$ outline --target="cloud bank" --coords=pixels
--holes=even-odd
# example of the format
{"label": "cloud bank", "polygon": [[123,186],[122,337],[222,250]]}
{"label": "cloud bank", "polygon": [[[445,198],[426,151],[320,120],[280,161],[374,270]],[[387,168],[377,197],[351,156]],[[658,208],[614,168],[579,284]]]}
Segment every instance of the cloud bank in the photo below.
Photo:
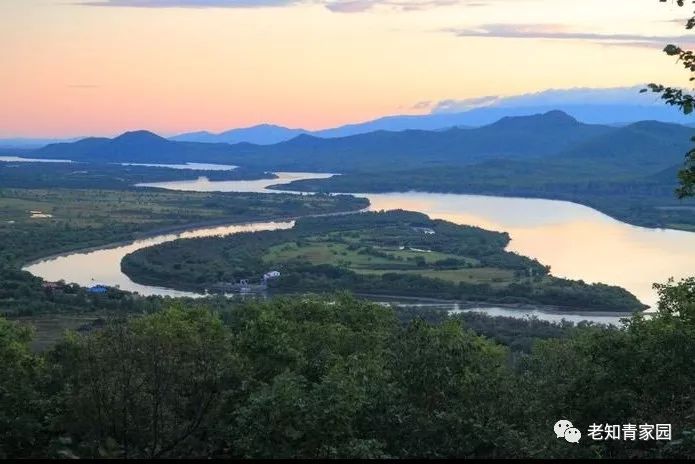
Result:
{"label": "cloud bank", "polygon": [[663,105],[661,101],[652,94],[642,94],[638,91],[645,86],[631,86],[633,87],[553,89],[538,92],[506,97],[498,96],[488,96],[457,100],[453,99],[444,100],[437,102],[430,102],[429,109],[432,114],[458,113],[473,109],[486,107],[505,108],[517,108],[541,106],[604,105],[638,105],[642,106],[655,105]]}

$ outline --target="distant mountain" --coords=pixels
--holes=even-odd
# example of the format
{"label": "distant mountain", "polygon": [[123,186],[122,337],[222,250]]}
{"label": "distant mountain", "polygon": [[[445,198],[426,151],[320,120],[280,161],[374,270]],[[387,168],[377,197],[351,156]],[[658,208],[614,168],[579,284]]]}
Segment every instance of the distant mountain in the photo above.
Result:
{"label": "distant mountain", "polygon": [[544,105],[509,107],[486,107],[451,113],[437,113],[422,115],[400,115],[388,116],[360,123],[346,125],[323,130],[311,131],[300,129],[293,129],[267,124],[231,130],[217,134],[204,131],[177,135],[169,140],[215,143],[228,143],[232,144],[245,142],[261,145],[270,145],[289,140],[301,134],[311,135],[322,138],[337,138],[363,134],[378,131],[398,131],[413,130],[436,131],[454,128],[468,128],[479,127],[491,124],[505,117],[527,116],[546,113],[555,110],[561,110],[579,121],[589,124],[620,126],[643,120],[655,120],[674,123],[686,123],[692,120],[672,108],[664,106],[629,104],[564,104],[560,106],[550,104]]}
{"label": "distant mountain", "polygon": [[173,162],[216,162],[236,164],[266,169],[313,169],[325,171],[338,171],[388,167],[398,163],[413,166],[423,165],[468,164],[493,157],[513,158],[548,155],[568,149],[574,144],[610,131],[611,127],[583,124],[561,112],[553,111],[542,115],[504,118],[491,125],[475,129],[459,128],[437,131],[412,130],[397,132],[381,131],[346,137],[326,139],[304,134],[287,141],[272,145],[234,144],[171,141],[147,131],[128,132],[113,139],[101,138],[88,138],[72,143],[51,144],[36,151],[35,156],[93,161],[166,163]]}
{"label": "distant mountain", "polygon": [[170,141],[151,132],[142,130],[125,133],[113,139],[103,138],[89,138],[71,143],[50,144],[34,152],[34,155],[46,158],[63,158],[78,161],[107,162],[138,162],[161,163],[175,163],[189,161],[215,161],[224,160],[230,146],[226,144],[222,144]]}
{"label": "distant mountain", "polygon": [[325,139],[310,135],[302,135],[289,141],[270,146],[237,145],[232,147],[235,161],[243,164],[281,169],[336,171],[375,169],[390,169],[422,166],[465,165],[494,158],[507,158],[514,159],[549,156],[570,149],[573,145],[607,133],[616,129],[606,126],[582,124],[563,112],[552,111],[542,115],[504,118],[493,124],[479,128],[456,128],[439,131],[408,130],[399,132],[381,131],[345,137]]}
{"label": "distant mountain", "polygon": [[465,115],[468,112],[457,114],[400,115],[388,116],[360,123],[350,124],[328,129],[315,131],[310,134],[315,136],[325,138],[335,138],[363,134],[376,131],[399,131],[412,130],[435,131],[452,128],[471,126],[478,126],[491,123],[509,114],[508,112],[500,113],[498,118],[490,117],[485,123],[478,123]]}
{"label": "distant mountain", "polygon": [[[222,134],[216,134],[206,131],[198,131],[196,132],[191,132],[169,137],[169,140],[174,141],[188,141],[192,142],[213,143],[217,142],[217,138]],[[219,142],[226,143],[230,143],[223,140]]]}
{"label": "distant mountain", "polygon": [[224,132],[218,134],[214,134],[206,131],[189,133],[171,137],[170,140],[177,141],[184,141],[214,143],[226,143],[233,144],[245,142],[260,145],[267,145],[279,143],[293,138],[299,135],[309,133],[302,129],[292,129],[281,126],[266,124],[246,128],[234,129]]}
{"label": "distant mountain", "polygon": [[623,125],[642,120],[657,120],[665,122],[684,123],[691,120],[672,108],[663,106],[635,105],[568,104],[560,106],[554,105],[544,105],[513,107],[485,107],[457,113],[440,113],[421,115],[389,116],[362,123],[347,125],[331,129],[316,131],[311,134],[327,138],[348,136],[380,130],[397,131],[414,129],[419,130],[436,130],[460,126],[478,127],[490,124],[504,117],[526,116],[546,113],[553,110],[560,110],[580,121],[589,124],[614,125]]}

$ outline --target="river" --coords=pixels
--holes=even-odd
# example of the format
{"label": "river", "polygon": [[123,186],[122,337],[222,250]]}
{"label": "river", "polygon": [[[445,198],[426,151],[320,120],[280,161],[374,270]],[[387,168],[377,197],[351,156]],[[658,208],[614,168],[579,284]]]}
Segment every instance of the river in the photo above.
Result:
{"label": "river", "polygon": [[[669,277],[682,278],[693,274],[695,267],[695,234],[676,230],[651,229],[625,224],[588,207],[565,201],[417,192],[357,195],[369,198],[371,210],[403,209],[422,212],[433,218],[508,232],[513,237],[508,249],[536,259],[551,266],[553,275],[590,282],[602,282],[626,288],[648,305],[654,306],[658,297],[652,287],[653,282],[665,282]],[[85,253],[78,253],[33,264],[25,269],[47,280],[63,279],[85,285],[101,283],[144,294],[185,295],[189,293],[135,284],[120,271],[120,261],[125,255],[138,249],[183,237],[223,235],[243,231],[291,227],[291,222],[279,223],[262,223],[237,226],[206,228],[178,234],[167,234],[121,246]],[[282,184],[293,180],[330,177],[332,174],[280,173],[277,178],[248,181],[213,181],[203,178],[197,180],[140,184],[144,186],[193,191],[279,192],[265,189],[271,185]],[[497,315],[534,316],[557,321],[558,315],[534,311],[527,312],[503,308],[485,309]],[[602,322],[614,322],[619,319],[612,315],[601,316],[565,315],[569,319],[584,319]]]}

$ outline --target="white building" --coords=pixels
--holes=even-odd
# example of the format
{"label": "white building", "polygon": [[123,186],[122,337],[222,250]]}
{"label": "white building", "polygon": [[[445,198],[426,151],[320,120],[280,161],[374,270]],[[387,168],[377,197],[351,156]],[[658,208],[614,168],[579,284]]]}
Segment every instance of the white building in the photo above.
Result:
{"label": "white building", "polygon": [[279,278],[281,274],[277,271],[271,271],[263,275],[263,280],[271,280]]}

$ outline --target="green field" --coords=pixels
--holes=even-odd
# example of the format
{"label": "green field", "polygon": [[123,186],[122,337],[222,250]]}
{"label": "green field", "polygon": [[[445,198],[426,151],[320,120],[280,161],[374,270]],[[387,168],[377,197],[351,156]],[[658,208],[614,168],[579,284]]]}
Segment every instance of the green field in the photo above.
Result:
{"label": "green field", "polygon": [[[0,219],[5,227],[12,220],[15,225],[28,224],[52,224],[58,222],[68,222],[74,226],[87,227],[100,227],[107,223],[125,223],[156,226],[171,223],[177,215],[198,220],[211,219],[219,216],[223,213],[222,208],[206,205],[203,197],[186,194],[181,195],[164,192],[142,191],[77,190],[69,189],[5,189],[0,192]],[[31,210],[51,214],[51,218],[31,218]]]}
{"label": "green field", "polygon": [[[307,196],[246,193],[217,193],[177,192],[149,189],[114,190],[67,189],[0,189],[0,264],[14,265],[50,254],[132,239],[139,234],[150,233],[159,229],[216,222],[243,222],[354,210],[366,207],[366,200],[345,196]],[[50,216],[32,217],[32,211]]]}
{"label": "green field", "polygon": [[[15,224],[49,224],[68,221],[71,225],[85,227],[102,227],[106,224],[124,223],[141,225],[143,230],[152,227],[240,216],[244,219],[254,217],[265,218],[273,215],[278,217],[301,213],[307,214],[340,211],[342,205],[349,209],[367,206],[365,200],[344,197],[281,195],[267,195],[251,193],[224,193],[178,192],[149,189],[114,190],[66,189],[0,189],[0,225],[5,226]],[[31,210],[51,214],[51,218],[31,218]]]}
{"label": "green field", "polygon": [[[353,239],[342,237],[347,244],[335,241],[340,239],[338,235],[332,234],[309,238],[304,242],[289,242],[271,247],[262,259],[271,266],[296,260],[309,262],[313,265],[325,264],[346,268],[361,274],[378,275],[395,272],[445,280],[450,282],[485,283],[503,285],[522,279],[513,271],[499,268],[479,267],[479,261],[473,258],[463,257],[453,254],[429,250],[425,251],[374,246],[370,250],[365,247],[354,249]],[[437,269],[436,266],[445,260],[455,260],[465,262],[464,266],[451,269]],[[377,251],[378,256],[368,253]]]}
{"label": "green field", "polygon": [[[296,242],[291,242],[275,246],[270,248],[266,258],[269,262],[280,261],[285,261],[293,259],[304,259],[314,264],[334,264],[339,261],[350,262],[349,267],[364,268],[377,268],[381,265],[396,265],[414,267],[410,262],[419,257],[429,264],[449,258],[455,259],[460,257],[455,255],[433,251],[420,251],[393,249],[385,247],[371,247],[377,251],[383,253],[388,256],[373,256],[350,249],[347,244],[325,241],[321,237],[308,239],[309,243],[298,246]],[[470,257],[465,259],[472,263],[478,262]]]}

